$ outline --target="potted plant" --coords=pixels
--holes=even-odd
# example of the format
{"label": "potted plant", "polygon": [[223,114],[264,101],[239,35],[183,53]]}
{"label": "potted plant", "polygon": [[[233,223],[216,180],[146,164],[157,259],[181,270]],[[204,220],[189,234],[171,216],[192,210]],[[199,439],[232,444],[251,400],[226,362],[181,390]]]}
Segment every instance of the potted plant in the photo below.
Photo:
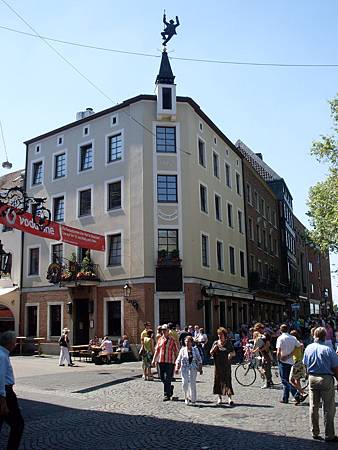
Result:
{"label": "potted plant", "polygon": [[159,249],[158,256],[158,264],[163,264],[165,262],[168,255],[167,251],[164,249],[160,250]]}
{"label": "potted plant", "polygon": [[179,256],[179,250],[177,249],[173,249],[175,250],[172,250],[170,254],[172,262],[176,263],[180,263],[181,261],[181,260]]}

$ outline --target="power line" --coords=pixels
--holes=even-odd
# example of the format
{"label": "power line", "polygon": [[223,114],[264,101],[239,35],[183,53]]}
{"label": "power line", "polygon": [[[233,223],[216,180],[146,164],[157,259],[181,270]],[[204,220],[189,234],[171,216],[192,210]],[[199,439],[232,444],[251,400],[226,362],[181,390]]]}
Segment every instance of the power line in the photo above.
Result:
{"label": "power line", "polygon": [[[89,83],[96,90],[113,104],[114,104],[113,99],[94,83],[85,75],[72,63],[66,58],[56,49],[47,41],[47,39],[40,35],[20,14],[10,5],[4,0],[0,0],[29,28],[29,29],[33,31],[34,35],[32,36],[38,37],[65,62],[79,75]],[[142,123],[135,118],[133,116],[122,109],[121,112],[125,114],[129,119],[133,121],[140,126],[145,130],[155,137],[155,134],[147,127]],[[190,156],[192,154],[179,147],[178,150]]]}
{"label": "power line", "polygon": [[[170,56],[170,59],[175,60],[191,62],[196,62],[212,64],[235,65],[271,67],[300,68],[333,68],[338,67],[338,64],[303,64],[281,63],[268,63],[244,61],[221,60],[213,59],[191,58]],[[27,36],[38,37],[46,41],[50,41],[67,45],[85,48],[107,52],[117,53],[129,55],[145,57],[160,58],[160,55],[153,54],[142,52],[138,52],[115,49],[70,41],[53,38],[30,33],[0,25],[0,29],[2,29]]]}

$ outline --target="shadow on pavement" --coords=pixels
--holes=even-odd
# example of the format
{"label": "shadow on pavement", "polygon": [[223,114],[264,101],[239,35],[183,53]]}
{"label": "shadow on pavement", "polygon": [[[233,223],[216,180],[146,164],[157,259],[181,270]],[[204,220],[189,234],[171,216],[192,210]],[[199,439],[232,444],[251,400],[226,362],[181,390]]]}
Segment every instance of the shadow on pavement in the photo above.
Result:
{"label": "shadow on pavement", "polygon": [[[246,450],[251,447],[260,450],[283,450],[288,449],[297,450],[328,449],[335,448],[335,444],[315,442],[310,439],[298,438],[249,431],[226,427],[207,425],[197,423],[169,420],[164,417],[156,417],[140,415],[131,415],[71,408],[28,400],[20,400],[25,420],[25,430],[21,448],[27,450],[93,450],[128,449],[152,450],[165,449],[185,450],[192,449],[206,449]],[[8,430],[4,424],[0,438],[0,447],[4,449]]]}

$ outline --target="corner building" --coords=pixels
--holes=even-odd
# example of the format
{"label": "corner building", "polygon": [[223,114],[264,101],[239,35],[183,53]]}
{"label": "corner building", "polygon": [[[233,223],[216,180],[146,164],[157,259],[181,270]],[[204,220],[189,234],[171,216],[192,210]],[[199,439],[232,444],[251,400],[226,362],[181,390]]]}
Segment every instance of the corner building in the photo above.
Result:
{"label": "corner building", "polygon": [[[243,191],[242,156],[237,149],[190,97],[176,97],[176,88],[167,53],[163,51],[160,69],[156,82],[157,95],[140,95],[99,113],[87,109],[77,121],[27,141],[26,188],[29,195],[46,197],[54,221],[106,236],[106,252],[91,251],[90,256],[97,276],[90,280],[79,279],[53,286],[45,278],[50,262],[63,260],[64,269],[75,257],[80,264],[87,250],[30,235],[24,235],[23,282],[22,307],[24,319],[19,330],[27,336],[36,335],[45,336],[52,345],[64,326],[70,327],[73,344],[85,344],[92,336],[109,334],[114,340],[126,333],[133,344],[137,342],[145,319],[155,326],[170,321],[183,325],[190,323],[204,325],[208,332],[214,332],[219,325],[235,327],[248,320],[249,306],[252,297],[247,288],[247,263]],[[131,288],[128,298],[123,297],[125,283]]]}

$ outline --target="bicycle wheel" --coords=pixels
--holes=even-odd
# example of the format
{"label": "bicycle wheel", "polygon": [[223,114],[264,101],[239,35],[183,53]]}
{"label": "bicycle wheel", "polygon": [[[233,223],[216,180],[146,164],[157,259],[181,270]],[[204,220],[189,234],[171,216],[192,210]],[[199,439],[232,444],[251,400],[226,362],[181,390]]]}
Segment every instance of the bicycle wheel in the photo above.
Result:
{"label": "bicycle wheel", "polygon": [[242,363],[237,366],[235,370],[235,377],[238,383],[243,386],[249,386],[253,384],[255,382],[256,378],[256,370],[248,363]]}
{"label": "bicycle wheel", "polygon": [[272,368],[271,366],[272,381],[273,385],[280,385],[282,382],[279,374],[279,370],[278,366],[273,366]]}

